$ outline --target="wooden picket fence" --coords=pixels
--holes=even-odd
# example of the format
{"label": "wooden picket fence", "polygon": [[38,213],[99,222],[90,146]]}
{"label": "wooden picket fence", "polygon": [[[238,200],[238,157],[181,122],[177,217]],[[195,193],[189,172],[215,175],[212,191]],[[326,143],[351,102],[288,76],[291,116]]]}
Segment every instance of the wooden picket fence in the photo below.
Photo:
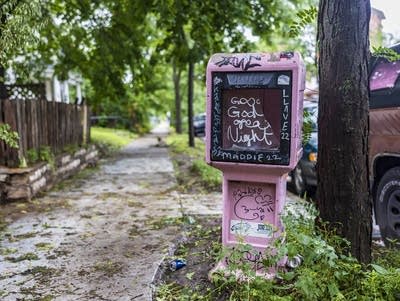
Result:
{"label": "wooden picket fence", "polygon": [[88,115],[88,108],[83,105],[76,105],[49,101],[42,99],[16,100],[5,99],[0,101],[0,123],[6,123],[10,125],[12,130],[17,131],[19,135],[19,149],[14,149],[7,146],[4,142],[0,140],[0,166],[13,167],[17,167],[20,163],[19,157],[23,156],[26,158],[28,150],[35,149],[39,151],[41,147],[48,146],[54,154],[62,152],[65,147],[69,145],[76,145],[80,146],[89,142],[90,125]]}

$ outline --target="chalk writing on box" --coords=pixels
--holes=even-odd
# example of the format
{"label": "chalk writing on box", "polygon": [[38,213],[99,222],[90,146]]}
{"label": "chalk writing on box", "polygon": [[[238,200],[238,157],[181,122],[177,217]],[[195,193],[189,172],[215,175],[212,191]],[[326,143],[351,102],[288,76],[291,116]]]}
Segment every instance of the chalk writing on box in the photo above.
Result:
{"label": "chalk writing on box", "polygon": [[213,72],[212,99],[212,111],[211,154],[212,160],[221,161],[266,164],[273,164],[288,165],[290,152],[291,122],[291,86],[291,79],[292,75],[290,71],[263,72]]}

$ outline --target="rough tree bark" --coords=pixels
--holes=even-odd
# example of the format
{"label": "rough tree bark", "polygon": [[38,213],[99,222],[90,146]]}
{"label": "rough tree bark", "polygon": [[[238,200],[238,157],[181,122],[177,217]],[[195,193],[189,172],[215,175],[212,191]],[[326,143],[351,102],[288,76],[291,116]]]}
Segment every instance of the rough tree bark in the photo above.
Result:
{"label": "rough tree bark", "polygon": [[320,93],[318,122],[319,126],[318,163],[318,206],[322,219],[330,222],[337,228],[339,233],[350,241],[352,254],[362,262],[366,263],[370,262],[371,252],[371,232],[372,228],[371,215],[372,206],[369,193],[368,176],[368,148],[369,112],[368,69],[369,50],[368,29],[370,14],[370,0],[364,0],[321,0],[319,4],[318,29],[319,53],[319,85]]}

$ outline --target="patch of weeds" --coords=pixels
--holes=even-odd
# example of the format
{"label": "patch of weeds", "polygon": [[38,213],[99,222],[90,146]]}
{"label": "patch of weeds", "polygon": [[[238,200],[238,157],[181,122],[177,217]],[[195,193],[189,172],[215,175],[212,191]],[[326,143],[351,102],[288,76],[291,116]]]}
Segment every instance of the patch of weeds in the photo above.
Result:
{"label": "patch of weeds", "polygon": [[189,280],[192,280],[195,273],[196,272],[188,272],[190,273],[186,273],[185,277]]}
{"label": "patch of weeds", "polygon": [[185,191],[198,192],[203,193],[212,190],[219,191],[221,190],[222,174],[219,170],[207,165],[204,158],[205,146],[203,141],[197,140],[194,148],[188,147],[186,135],[175,135],[177,134],[168,136],[167,142],[175,170],[177,180],[179,185],[178,189]]}
{"label": "patch of weeds", "polygon": [[1,217],[0,220],[0,233],[3,232],[5,232],[7,228],[8,224],[9,223],[6,223]]}
{"label": "patch of weeds", "polygon": [[[212,299],[207,297],[210,291],[209,289],[205,289],[201,292],[192,290],[188,287],[183,286],[176,283],[170,283],[166,284],[163,284],[157,287],[155,301],[171,301],[188,300],[195,301],[206,300],[211,301],[217,299]],[[251,300],[250,298],[246,300]]]}
{"label": "patch of weeds", "polygon": [[19,209],[25,209],[29,206],[25,203],[17,203],[15,207]]}
{"label": "patch of weeds", "polygon": [[15,248],[8,248],[4,249],[0,249],[0,255],[7,256],[5,255],[15,254],[18,250]]}
{"label": "patch of weeds", "polygon": [[42,243],[39,243],[35,244],[36,249],[42,251],[48,251],[53,249],[55,247],[50,243],[40,242]]}
{"label": "patch of weeds", "polygon": [[44,301],[50,301],[54,299],[56,297],[52,295],[48,295],[42,296],[41,293],[36,292],[36,289],[38,289],[34,286],[30,287],[23,287],[19,290],[22,294],[32,296],[32,298],[26,299],[25,298],[22,300],[27,300]]}
{"label": "patch of weeds", "polygon": [[[340,237],[325,224],[320,222],[316,225],[317,210],[311,205],[306,205],[305,211],[300,211],[295,214],[287,210],[283,219],[285,230],[281,239],[276,239],[263,253],[256,264],[248,258],[254,258],[258,253],[249,245],[242,243],[237,244],[234,248],[222,248],[209,243],[220,239],[220,234],[210,234],[206,229],[210,229],[209,223],[202,223],[202,227],[191,227],[190,235],[195,235],[196,239],[189,238],[183,245],[178,247],[175,256],[184,257],[187,261],[187,265],[182,269],[172,272],[167,269],[157,290],[155,300],[228,300],[232,301],[247,300],[257,301],[274,300],[286,301],[305,300],[309,301],[330,300],[400,300],[400,279],[399,251],[394,249],[385,251],[379,250],[380,259],[369,265],[363,265],[348,254],[349,243]],[[221,260],[228,260],[229,264],[226,271],[214,273],[212,283],[207,282],[207,273],[216,259]],[[303,258],[302,264],[297,269],[288,269],[280,263],[283,258],[291,259],[299,255]],[[273,268],[277,273],[278,278],[268,279],[256,276],[255,272],[259,267],[267,271]],[[236,276],[238,269],[245,281],[238,281]],[[202,235],[210,237],[204,239],[206,244],[201,243]],[[218,252],[218,257],[214,257]]]}
{"label": "patch of weeds", "polygon": [[42,228],[44,229],[57,228],[54,226],[52,226],[46,222],[42,224]]}
{"label": "patch of weeds", "polygon": [[20,273],[23,275],[31,275],[43,277],[50,277],[55,275],[57,270],[53,268],[51,268],[44,266],[37,266]]}
{"label": "patch of weeds", "polygon": [[7,294],[7,292],[3,290],[0,290],[0,297],[6,296]]}
{"label": "patch of weeds", "polygon": [[395,247],[381,247],[375,246],[372,253],[374,263],[375,263],[382,266],[386,268],[395,267],[400,267],[400,249]]}
{"label": "patch of weeds", "polygon": [[99,166],[91,166],[82,170],[76,174],[71,178],[71,181],[82,180],[84,180],[88,178],[94,174],[94,173],[99,172],[100,168]]}
{"label": "patch of weeds", "polygon": [[80,150],[80,149],[79,145],[75,144],[68,144],[70,145],[66,145],[63,149],[63,151],[64,151],[72,155],[79,150]]}
{"label": "patch of weeds", "polygon": [[55,191],[59,191],[66,190],[71,187],[76,188],[80,187],[83,183],[83,181],[87,179],[97,171],[99,170],[99,166],[88,166],[72,176],[58,183],[54,186],[52,190]]}
{"label": "patch of weeds", "polygon": [[169,226],[180,226],[184,224],[184,218],[182,217],[162,217],[161,219],[155,220],[151,220],[149,223],[151,227],[152,230],[157,230],[162,229]]}
{"label": "patch of weeds", "polygon": [[138,255],[134,252],[126,252],[122,255],[127,258],[132,258],[136,255]]}
{"label": "patch of weeds", "polygon": [[118,193],[116,192],[105,192],[103,193],[99,195],[98,194],[98,198],[104,201],[106,201],[111,198],[119,198],[122,196]]}
{"label": "patch of weeds", "polygon": [[54,252],[58,257],[65,256],[69,255],[71,252],[71,251],[59,249],[55,249],[57,250],[54,250]]}
{"label": "patch of weeds", "polygon": [[141,208],[145,208],[144,204],[138,201],[128,200],[127,203],[128,203],[128,207]]}
{"label": "patch of weeds", "polygon": [[91,219],[92,217],[92,215],[88,214],[81,214],[80,217],[86,219]]}
{"label": "patch of weeds", "polygon": [[153,185],[148,182],[144,181],[140,181],[138,184],[140,188],[147,189],[151,187]]}
{"label": "patch of weeds", "polygon": [[14,239],[18,240],[31,238],[35,237],[40,233],[38,232],[27,232],[27,233],[15,235],[14,236],[13,235]]}
{"label": "patch of weeds", "polygon": [[86,276],[90,274],[90,272],[86,270],[82,269],[80,270],[79,270],[77,274],[82,277],[82,276]]}
{"label": "patch of weeds", "polygon": [[129,231],[129,236],[132,237],[132,236],[135,237],[140,235],[144,233],[145,232],[141,229],[142,228],[136,225],[132,225]]}
{"label": "patch of weeds", "polygon": [[174,301],[178,300],[178,296],[183,296],[182,291],[185,288],[174,282],[170,282],[172,283],[164,283],[157,287],[156,296],[156,301]]}
{"label": "patch of weeds", "polygon": [[84,239],[89,238],[94,236],[95,234],[91,232],[87,232],[85,233],[80,235],[79,237],[82,239]]}
{"label": "patch of weeds", "polygon": [[38,153],[39,161],[47,162],[53,170],[55,167],[55,157],[53,152],[52,151],[50,146],[41,146],[39,150],[39,155]]}
{"label": "patch of weeds", "polygon": [[5,260],[15,263],[27,260],[31,261],[34,260],[39,260],[39,259],[38,255],[34,253],[29,252],[27,253],[17,257],[5,257]]}
{"label": "patch of weeds", "polygon": [[222,172],[210,166],[205,163],[204,159],[197,159],[193,161],[192,170],[193,172],[198,174],[204,183],[205,187],[207,188],[215,190],[221,187],[222,181]]}
{"label": "patch of weeds", "polygon": [[85,300],[107,300],[102,297],[102,296],[98,294],[96,290],[90,290],[88,293],[89,297]]}
{"label": "patch of weeds", "polygon": [[30,287],[22,287],[21,286],[20,291],[22,294],[35,296],[38,295],[35,290],[36,290],[36,287],[34,286]]}
{"label": "patch of weeds", "polygon": [[98,272],[102,272],[106,275],[110,277],[122,271],[122,265],[121,263],[117,263],[110,260],[106,260],[108,261],[98,263],[94,266],[94,270]]}
{"label": "patch of weeds", "polygon": [[28,148],[26,157],[27,161],[28,164],[31,165],[39,161],[39,152],[35,149],[29,149]]}
{"label": "patch of weeds", "polygon": [[47,295],[42,297],[41,296],[38,300],[37,298],[37,301],[51,301],[56,297],[52,295]]}
{"label": "patch of weeds", "polygon": [[147,251],[151,251],[155,250],[161,246],[158,244],[145,244],[142,248]]}

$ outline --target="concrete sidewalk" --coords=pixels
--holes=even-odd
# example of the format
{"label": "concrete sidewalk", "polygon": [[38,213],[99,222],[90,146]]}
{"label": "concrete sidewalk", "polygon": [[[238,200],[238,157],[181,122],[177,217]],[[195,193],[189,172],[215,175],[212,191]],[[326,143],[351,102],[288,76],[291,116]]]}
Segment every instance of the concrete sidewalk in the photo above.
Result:
{"label": "concrete sidewalk", "polygon": [[[151,300],[152,290],[151,284],[160,263],[167,254],[180,234],[176,219],[184,214],[208,215],[222,214],[222,193],[202,194],[182,194],[177,192],[173,166],[166,148],[158,145],[158,136],[150,135],[134,141],[112,158],[102,162],[98,168],[90,173],[85,172],[80,176],[66,183],[64,187],[53,191],[29,203],[12,203],[2,206],[1,213],[9,224],[5,231],[0,232],[0,299],[5,301],[30,300]],[[165,130],[159,129],[156,134],[164,136]]]}
{"label": "concrete sidewalk", "polygon": [[151,300],[152,289],[150,285],[158,266],[178,235],[178,226],[172,221],[183,214],[220,214],[222,204],[220,194],[192,195],[178,194],[175,190],[176,183],[173,167],[165,147],[157,147],[157,137],[149,135],[133,142],[125,148],[113,159],[103,162],[98,169],[85,178],[75,180],[73,184],[57,191],[53,191],[29,204],[9,204],[2,207],[2,213],[7,212],[7,219],[10,223],[1,242],[0,263],[0,300]]}

